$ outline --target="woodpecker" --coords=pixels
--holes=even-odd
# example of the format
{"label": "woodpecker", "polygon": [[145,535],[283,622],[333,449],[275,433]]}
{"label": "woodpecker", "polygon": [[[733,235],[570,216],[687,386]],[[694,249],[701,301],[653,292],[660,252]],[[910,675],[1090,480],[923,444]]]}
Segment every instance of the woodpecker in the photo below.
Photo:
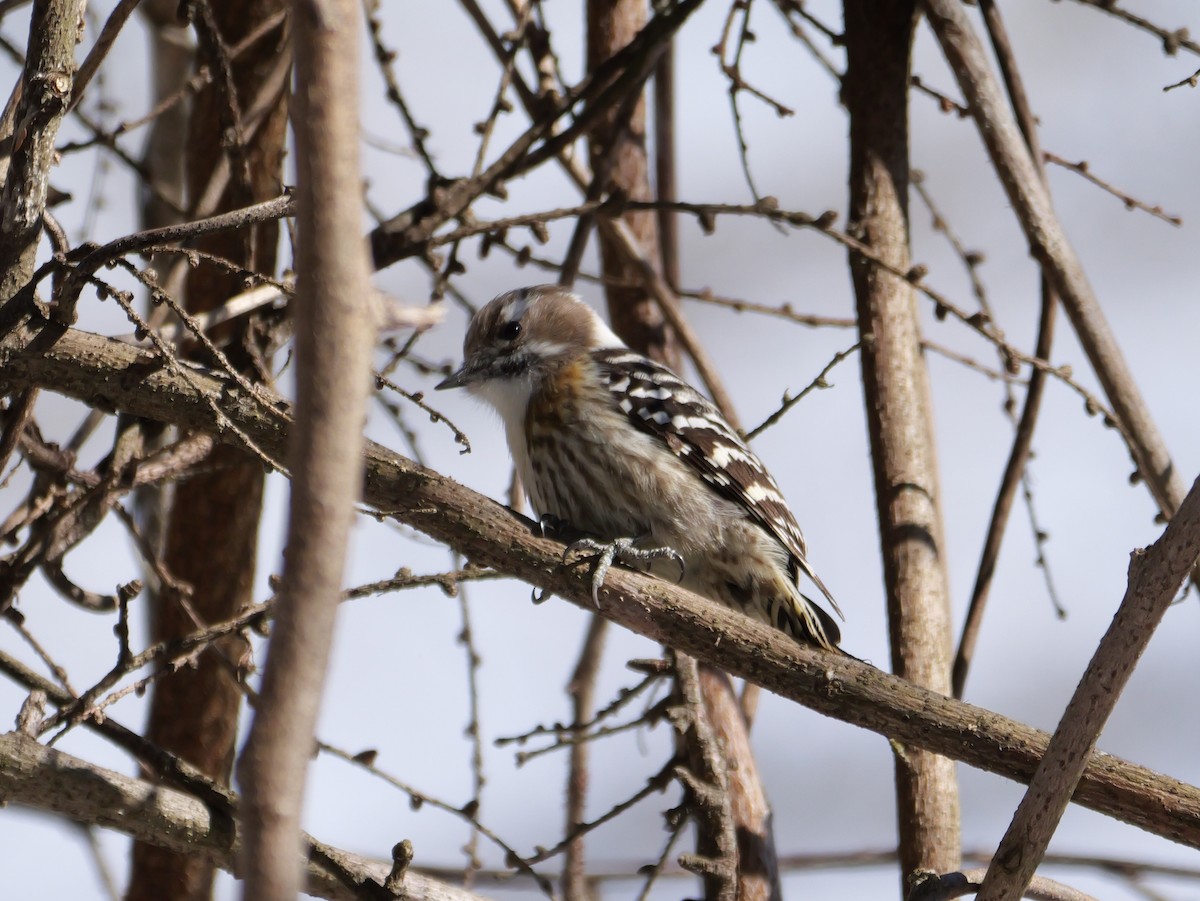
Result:
{"label": "woodpecker", "polygon": [[512,458],[532,506],[543,522],[561,521],[590,536],[567,549],[595,551],[594,597],[613,559],[664,578],[678,579],[684,587],[786,632],[798,640],[834,649],[841,638],[835,619],[799,591],[800,576],[808,577],[841,616],[834,598],[809,564],[805,540],[773,477],[717,408],[668,368],[628,348],[586,303],[558,286],[535,286],[503,293],[475,313],[465,337],[463,367],[436,386],[438,390],[464,387],[493,406],[503,421]]}

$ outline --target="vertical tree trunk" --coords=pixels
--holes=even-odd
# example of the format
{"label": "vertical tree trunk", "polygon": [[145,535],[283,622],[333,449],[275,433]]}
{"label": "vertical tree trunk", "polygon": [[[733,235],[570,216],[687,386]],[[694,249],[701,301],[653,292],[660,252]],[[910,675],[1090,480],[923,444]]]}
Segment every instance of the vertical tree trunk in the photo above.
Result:
{"label": "vertical tree trunk", "polygon": [[[176,486],[165,526],[163,557],[168,571],[192,590],[186,599],[164,589],[154,597],[151,630],[154,641],[166,640],[227,619],[251,601],[264,476],[261,464],[241,451],[223,445],[214,451],[207,471]],[[243,117],[258,97],[265,76],[287,50],[283,28],[277,28],[231,62],[227,49],[284,6],[283,0],[212,0],[194,11],[197,17],[212,16],[198,25],[201,64],[212,67],[216,77],[196,96],[185,142],[188,195],[193,206],[206,189],[232,135],[231,99]],[[147,737],[162,747],[176,753],[218,781],[228,783],[237,734],[239,707],[238,668],[246,649],[241,640],[230,640],[200,656],[195,667],[165,674],[153,684]],[[231,176],[215,213],[279,194],[287,113],[286,92],[278,95],[245,141],[244,153],[231,149]],[[211,896],[213,869],[205,860],[139,844],[134,850],[128,899],[202,899]],[[248,240],[245,232],[207,238],[198,247],[255,271],[274,272],[278,227],[271,223],[258,226]],[[204,262],[188,275],[186,290],[187,308],[195,313],[215,309],[244,287],[241,278]],[[216,336],[233,364],[252,376],[258,375],[259,346],[251,323],[236,326]],[[229,64],[235,98],[228,97],[220,66]]]}
{"label": "vertical tree trunk", "polygon": [[[861,357],[887,596],[891,653],[895,673],[916,683],[947,694],[950,689],[950,629],[949,598],[931,403],[912,286],[852,253],[850,259],[863,345]],[[907,102],[915,12],[913,0],[845,0],[847,67],[843,98],[850,114],[850,231],[901,271],[909,267],[907,197],[909,176]],[[945,873],[959,866],[959,808],[954,767],[950,760],[908,747],[895,748],[900,863],[905,877],[918,867]]]}

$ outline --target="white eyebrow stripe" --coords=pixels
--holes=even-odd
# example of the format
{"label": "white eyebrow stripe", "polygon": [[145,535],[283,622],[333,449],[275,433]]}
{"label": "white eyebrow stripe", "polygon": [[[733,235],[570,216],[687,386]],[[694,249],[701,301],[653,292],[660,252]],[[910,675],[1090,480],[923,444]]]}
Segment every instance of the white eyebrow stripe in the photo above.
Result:
{"label": "white eyebrow stripe", "polygon": [[540,357],[547,358],[554,357],[565,354],[570,348],[565,344],[558,342],[543,339],[529,342],[526,346],[526,349],[533,354]]}

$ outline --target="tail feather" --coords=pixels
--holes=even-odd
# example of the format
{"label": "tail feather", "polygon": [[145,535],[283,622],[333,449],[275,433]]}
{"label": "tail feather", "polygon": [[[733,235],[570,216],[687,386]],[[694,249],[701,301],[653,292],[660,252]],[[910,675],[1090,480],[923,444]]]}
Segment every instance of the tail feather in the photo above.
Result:
{"label": "tail feather", "polygon": [[794,558],[797,568],[814,583],[839,617],[844,621],[845,617],[840,607],[829,590],[805,558],[801,557]]}

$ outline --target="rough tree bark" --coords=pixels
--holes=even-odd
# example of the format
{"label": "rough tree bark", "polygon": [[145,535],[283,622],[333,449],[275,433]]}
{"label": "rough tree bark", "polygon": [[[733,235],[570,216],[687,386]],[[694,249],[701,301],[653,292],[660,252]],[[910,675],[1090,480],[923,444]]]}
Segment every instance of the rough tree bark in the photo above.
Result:
{"label": "rough tree bark", "polygon": [[[892,668],[899,676],[938,692],[949,693],[951,656],[949,594],[930,398],[914,295],[910,285],[852,253],[850,260],[863,346],[861,358],[887,597]],[[842,98],[850,113],[850,232],[902,270],[909,267],[907,197],[909,180],[907,99],[916,11],[913,0],[846,0],[845,13],[848,64]],[[899,743],[894,749],[902,878],[919,868],[946,872],[959,866],[959,815],[956,779],[951,760]]]}
{"label": "rough tree bark", "polygon": [[[228,48],[286,6],[284,0],[214,0],[193,9],[197,17],[212,17],[199,23],[200,64],[212,67],[216,77],[195,96],[186,140],[188,196],[193,207],[205,196],[224,156],[230,154],[230,179],[212,213],[280,194],[287,113],[286,92],[272,96],[257,128],[248,133],[243,116],[260,93],[266,74],[289,49],[280,26],[235,60],[229,58]],[[165,528],[163,560],[173,578],[191,587],[186,599],[167,585],[152,599],[151,632],[155,641],[189,633],[197,624],[224,621],[251,602],[264,475],[261,463],[238,449],[226,447],[213,454],[208,470],[175,487]],[[237,668],[247,650],[243,641],[233,639],[199,657],[196,666],[165,674],[153,684],[147,737],[227,784],[235,747],[240,699]],[[163,898],[204,899],[211,895],[213,866],[200,855],[189,856],[139,843],[134,850],[128,901]],[[253,271],[274,272],[279,226],[270,222],[247,231],[205,238],[198,247]],[[191,313],[215,309],[243,287],[239,277],[215,266],[201,263],[187,277],[186,304]],[[216,338],[227,341],[226,355],[240,370],[258,376],[260,350],[251,325],[226,329]],[[234,135],[233,148],[225,140]]]}
{"label": "rough tree bark", "polygon": [[1100,734],[1164,614],[1178,596],[1179,589],[1200,556],[1200,482],[1199,478],[1156,543],[1131,555],[1127,590],[1120,606],[1079,683],[991,863],[978,895],[981,901],[1016,901],[1023,897],[1076,788]]}
{"label": "rough tree bark", "polygon": [[50,169],[54,161],[54,142],[72,90],[75,67],[74,53],[83,11],[83,0],[40,0],[33,4],[22,91],[11,122],[5,122],[0,146],[3,186],[0,190],[0,303],[6,302],[27,285],[33,273],[49,183]]}

